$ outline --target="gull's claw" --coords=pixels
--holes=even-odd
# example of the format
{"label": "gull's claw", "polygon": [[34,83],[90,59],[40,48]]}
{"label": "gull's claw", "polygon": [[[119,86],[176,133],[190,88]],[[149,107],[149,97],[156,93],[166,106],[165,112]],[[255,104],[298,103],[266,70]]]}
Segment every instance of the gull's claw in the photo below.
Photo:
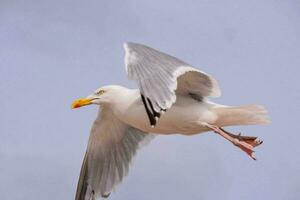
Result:
{"label": "gull's claw", "polygon": [[241,132],[237,135],[239,140],[241,140]]}
{"label": "gull's claw", "polygon": [[231,142],[236,146],[238,147],[251,157],[252,159],[256,160],[256,158],[254,154],[254,150],[253,149],[263,143],[264,142],[256,137],[248,136],[242,136],[241,133],[240,133],[236,135],[229,132],[228,132],[222,128],[215,126],[209,125],[209,129],[210,128],[216,133],[220,135],[226,139]]}

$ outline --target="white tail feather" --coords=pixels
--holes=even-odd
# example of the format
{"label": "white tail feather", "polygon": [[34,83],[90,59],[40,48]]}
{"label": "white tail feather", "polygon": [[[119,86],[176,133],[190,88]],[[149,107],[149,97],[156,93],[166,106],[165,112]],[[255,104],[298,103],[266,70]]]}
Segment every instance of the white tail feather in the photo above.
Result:
{"label": "white tail feather", "polygon": [[216,107],[216,109],[215,107],[218,118],[216,122],[216,125],[220,127],[226,126],[237,125],[248,125],[263,124],[267,124],[271,122],[268,116],[268,112],[267,111],[263,106],[259,105],[246,105],[248,106],[226,107],[228,106]]}

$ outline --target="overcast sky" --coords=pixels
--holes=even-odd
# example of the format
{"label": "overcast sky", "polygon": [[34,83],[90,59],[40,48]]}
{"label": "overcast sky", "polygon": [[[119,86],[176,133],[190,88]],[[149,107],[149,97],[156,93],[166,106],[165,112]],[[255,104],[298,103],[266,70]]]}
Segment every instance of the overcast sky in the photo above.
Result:
{"label": "overcast sky", "polygon": [[300,86],[299,82],[300,68],[300,1],[295,0],[277,1],[264,1],[204,0],[198,1],[176,0],[151,0],[147,1],[135,0],[101,0],[85,1],[63,0],[33,1],[0,0],[0,167],[0,188],[1,200],[60,200],[73,199],[83,156],[86,148],[90,127],[97,113],[97,106],[92,106],[72,111],[69,106],[74,99],[90,94],[95,89],[106,84],[119,84],[130,87],[135,87],[134,83],[127,80],[124,68],[122,42],[129,41],[143,43],[178,57],[194,66],[211,74],[219,81],[223,95],[214,101],[222,104],[237,105],[256,103],[263,104],[268,108],[273,124],[266,126],[233,127],[228,130],[258,136],[265,141],[257,150],[258,161],[253,161],[242,152],[219,136],[212,133],[207,133],[191,137],[179,136],[159,136],[151,144],[139,151],[128,176],[111,196],[112,200],[196,199],[207,200],[251,200],[255,199],[290,200],[300,199],[300,132],[299,128],[300,102]]}

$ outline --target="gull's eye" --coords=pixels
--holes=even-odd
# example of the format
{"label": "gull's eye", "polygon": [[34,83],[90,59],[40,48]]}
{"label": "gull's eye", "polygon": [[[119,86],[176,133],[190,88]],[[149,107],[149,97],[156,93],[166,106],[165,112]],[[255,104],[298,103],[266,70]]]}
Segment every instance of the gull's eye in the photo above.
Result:
{"label": "gull's eye", "polygon": [[106,92],[104,90],[100,90],[95,93],[98,95],[100,95]]}

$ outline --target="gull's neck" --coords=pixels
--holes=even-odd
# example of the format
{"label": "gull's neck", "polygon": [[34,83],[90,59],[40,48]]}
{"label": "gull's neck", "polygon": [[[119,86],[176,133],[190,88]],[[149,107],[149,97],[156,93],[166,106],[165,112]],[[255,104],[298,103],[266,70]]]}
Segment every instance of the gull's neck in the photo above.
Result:
{"label": "gull's neck", "polygon": [[116,116],[121,115],[123,115],[133,103],[140,99],[140,94],[139,90],[135,89],[131,89],[123,87],[119,90],[119,91],[114,94],[114,96],[108,104],[107,106],[110,107],[110,108]]}

